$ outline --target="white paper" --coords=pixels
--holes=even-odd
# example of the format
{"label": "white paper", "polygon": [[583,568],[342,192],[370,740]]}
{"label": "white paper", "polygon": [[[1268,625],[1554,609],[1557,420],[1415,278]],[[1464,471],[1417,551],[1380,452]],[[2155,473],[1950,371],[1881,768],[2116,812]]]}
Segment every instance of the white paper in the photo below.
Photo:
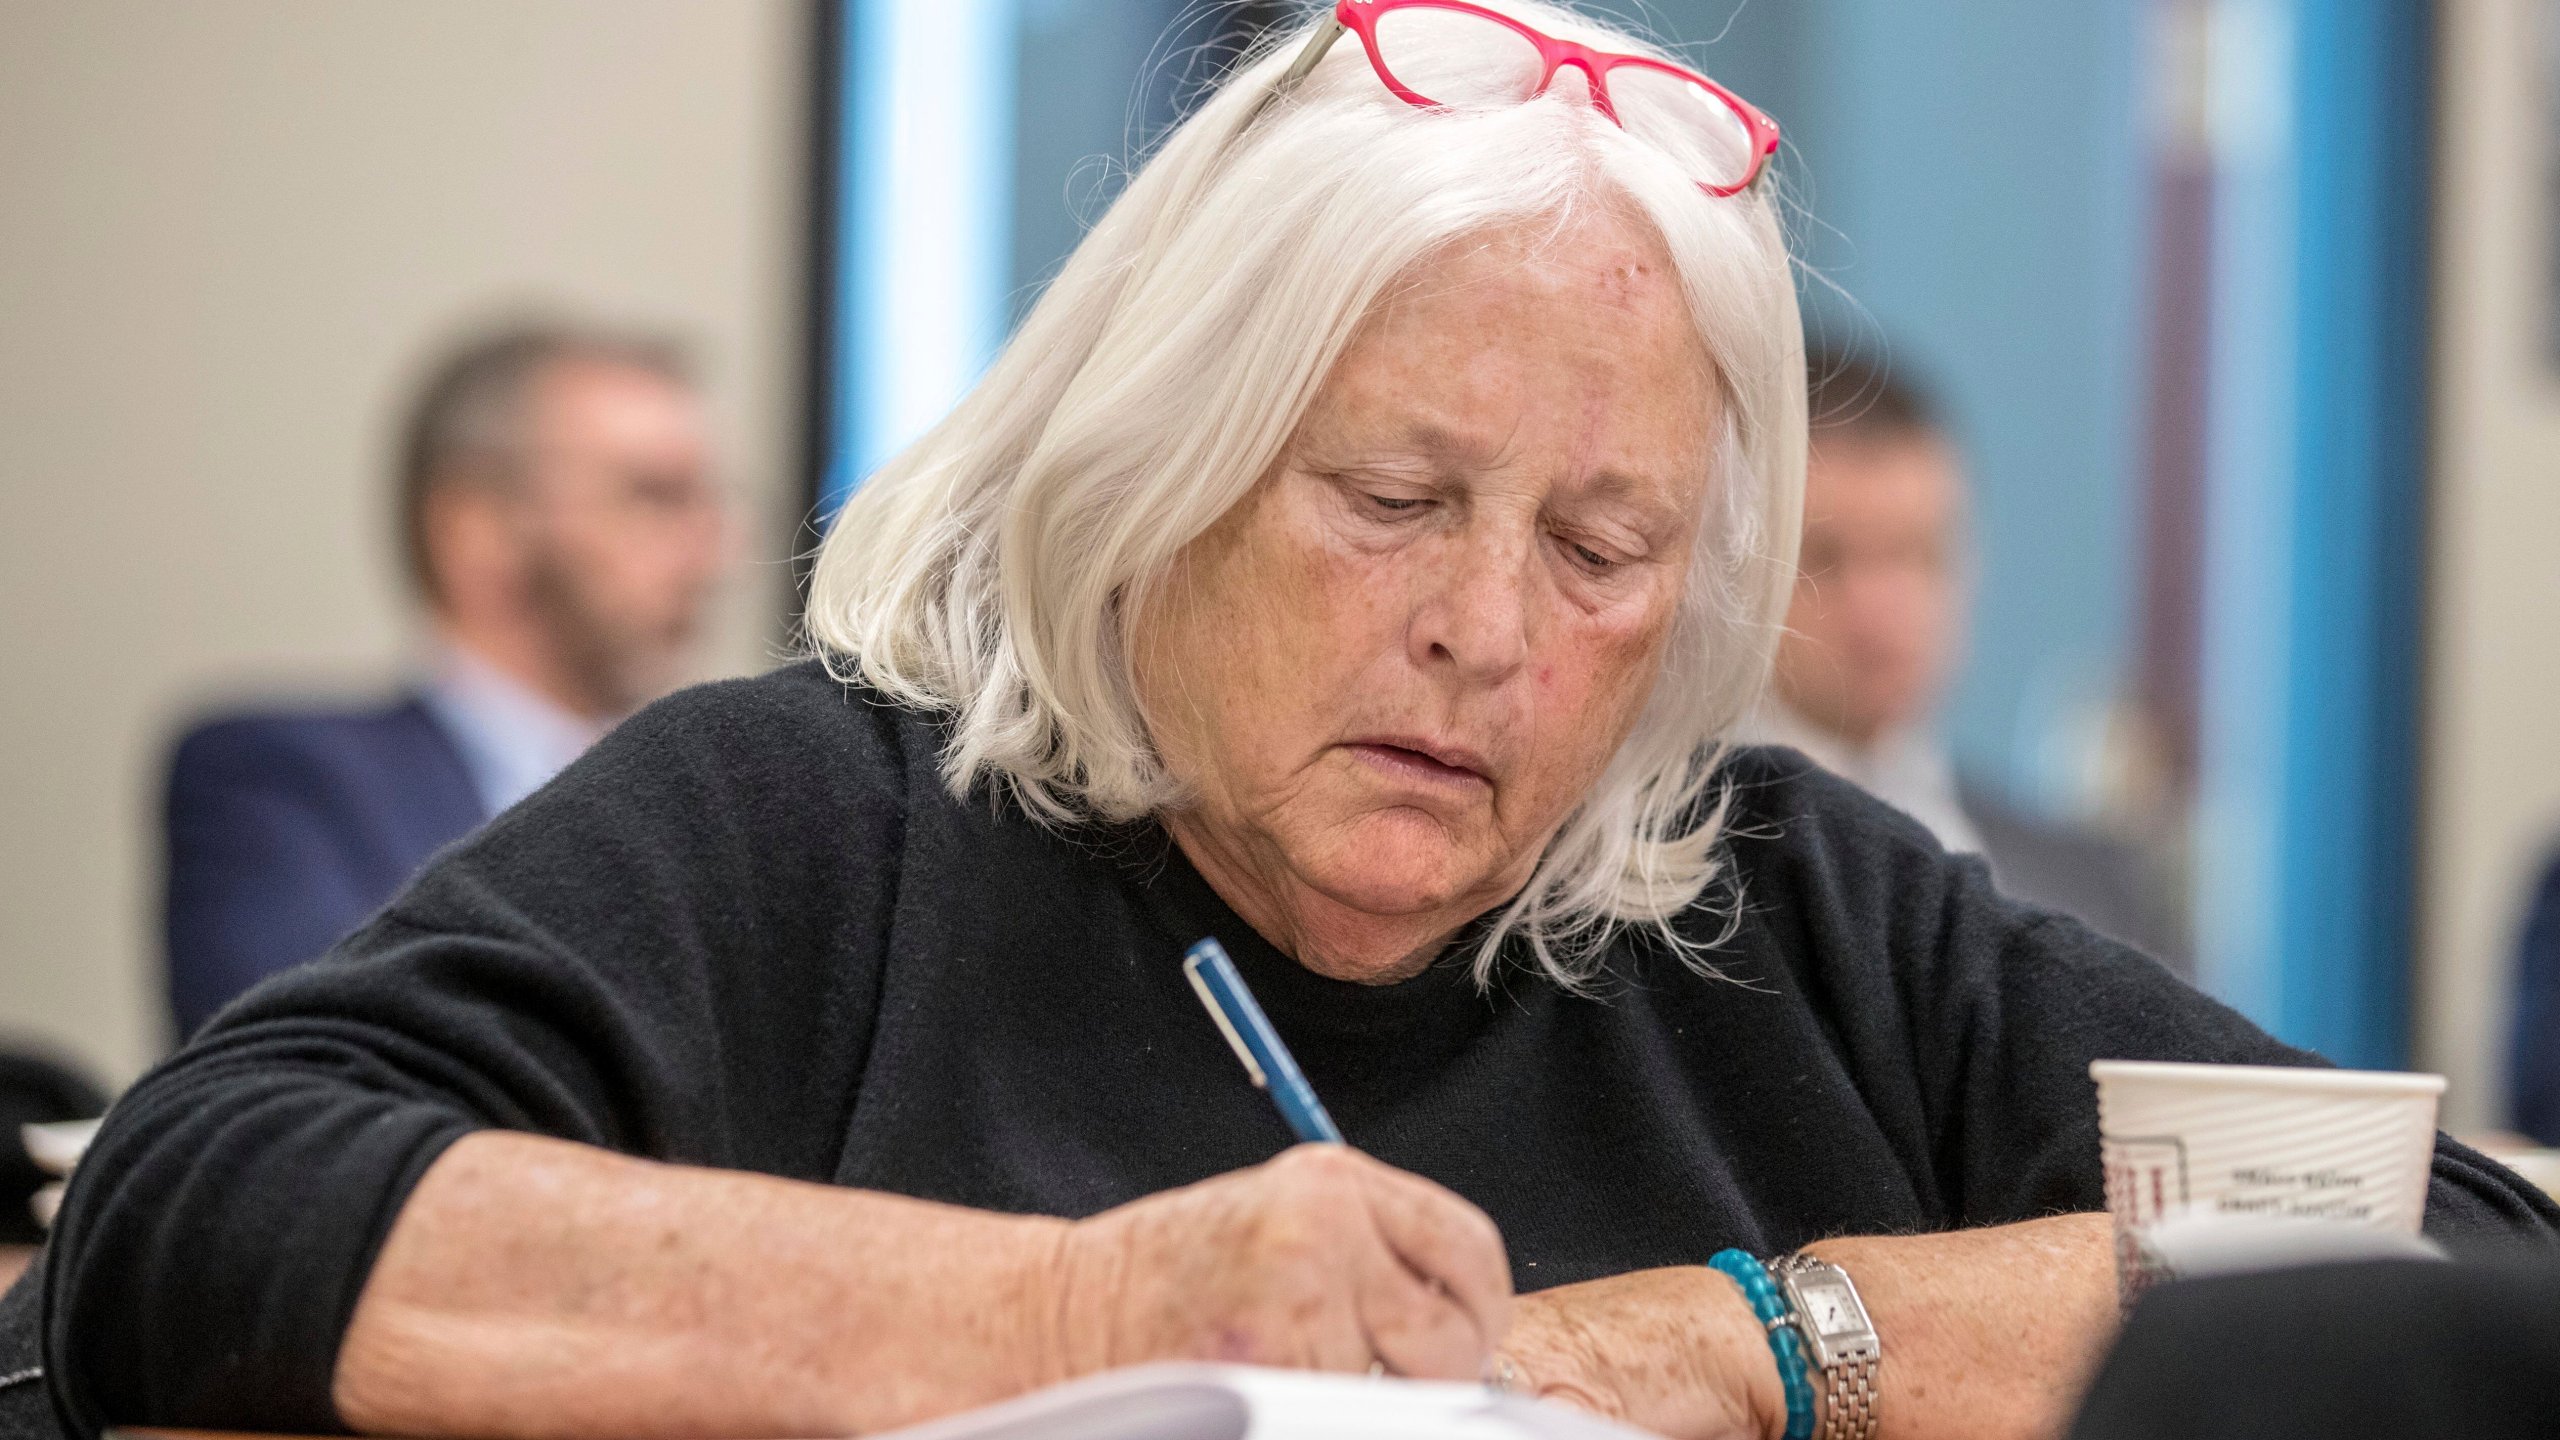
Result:
{"label": "white paper", "polygon": [[1640,1440],[1644,1434],[1557,1404],[1495,1394],[1481,1385],[1349,1377],[1243,1366],[1160,1364],[1117,1371],[1059,1386],[992,1407],[894,1432],[889,1440]]}

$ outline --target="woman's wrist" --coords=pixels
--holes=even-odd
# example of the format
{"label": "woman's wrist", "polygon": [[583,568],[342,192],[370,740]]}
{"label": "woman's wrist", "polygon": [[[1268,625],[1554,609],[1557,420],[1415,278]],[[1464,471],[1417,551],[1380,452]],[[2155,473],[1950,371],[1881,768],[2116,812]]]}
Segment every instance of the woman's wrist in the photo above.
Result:
{"label": "woman's wrist", "polygon": [[1706,1266],[1687,1266],[1638,1272],[1525,1296],[1517,1304],[1512,1335],[1502,1348],[1514,1389],[1565,1402],[1669,1436],[1722,1440],[1782,1440],[1786,1417],[1784,1396],[1763,1329],[1735,1283]]}
{"label": "woman's wrist", "polygon": [[1718,1327],[1711,1340],[1716,1350],[1737,1365],[1741,1373],[1735,1391],[1745,1399],[1745,1413],[1751,1433],[1766,1440],[1782,1440],[1787,1427],[1788,1414],[1783,1379],[1769,1341],[1767,1328],[1754,1312],[1748,1297],[1733,1278],[1709,1267],[1698,1267],[1702,1284],[1715,1298],[1703,1307],[1710,1323]]}
{"label": "woman's wrist", "polygon": [[1099,1317],[1078,1313],[1075,1250],[1077,1223],[1048,1216],[1005,1217],[1016,1228],[1006,1237],[1008,1253],[1015,1257],[1005,1268],[1004,1312],[1013,1318],[1014,1343],[997,1337],[998,1359],[1012,1361],[1009,1383],[1016,1394],[1072,1380],[1093,1367],[1078,1360]]}
{"label": "woman's wrist", "polygon": [[907,1288],[922,1287],[911,1303],[863,1315],[860,1333],[845,1335],[837,1353],[860,1362],[839,1367],[835,1379],[848,1407],[837,1432],[850,1434],[902,1425],[991,1404],[1071,1378],[1071,1319],[1061,1311],[1059,1281],[1070,1222],[1049,1217],[955,1210],[942,1217],[947,1227],[926,1237],[917,1271],[903,1277]]}

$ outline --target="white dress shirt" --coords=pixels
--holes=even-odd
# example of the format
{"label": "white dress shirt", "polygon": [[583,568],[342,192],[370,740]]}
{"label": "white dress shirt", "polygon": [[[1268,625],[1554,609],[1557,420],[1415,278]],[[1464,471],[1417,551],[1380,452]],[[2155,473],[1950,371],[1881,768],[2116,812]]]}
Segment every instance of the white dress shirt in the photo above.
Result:
{"label": "white dress shirt", "polygon": [[1772,696],[1736,737],[1748,743],[1790,746],[1923,823],[1949,852],[1982,853],[1983,839],[1960,805],[1952,757],[1942,743],[1924,731],[1915,729],[1887,734],[1871,746],[1859,747],[1819,727]]}
{"label": "white dress shirt", "polygon": [[454,739],[465,766],[490,815],[496,815],[534,791],[574,760],[609,728],[567,710],[464,649],[439,645],[423,695],[424,703]]}

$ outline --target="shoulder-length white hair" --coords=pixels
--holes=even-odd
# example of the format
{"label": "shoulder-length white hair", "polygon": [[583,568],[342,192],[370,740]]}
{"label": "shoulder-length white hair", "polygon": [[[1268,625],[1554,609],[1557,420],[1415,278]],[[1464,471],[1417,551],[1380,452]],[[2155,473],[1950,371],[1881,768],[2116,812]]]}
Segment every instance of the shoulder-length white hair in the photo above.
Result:
{"label": "shoulder-length white hair", "polygon": [[[1539,969],[1571,988],[1587,983],[1602,943],[1621,924],[1648,924],[1703,969],[1702,946],[1671,926],[1718,878],[1724,807],[1709,796],[1723,736],[1760,699],[1794,571],[1806,433],[1802,340],[1782,230],[1765,190],[1711,198],[1669,157],[1607,121],[1574,93],[1495,109],[1421,110],[1390,95],[1350,36],[1296,89],[1254,114],[1304,37],[1301,31],[1234,73],[1138,172],[1072,256],[983,379],[938,426],[875,473],[844,507],[818,555],[806,628],[836,673],[951,720],[943,771],[955,795],[986,785],[1046,824],[1134,820],[1179,800],[1151,742],[1131,676],[1129,624],[1173,560],[1269,472],[1363,318],[1434,252],[1483,232],[1555,224],[1595,202],[1625,208],[1655,228],[1674,262],[1724,398],[1725,426],[1689,587],[1645,712],[1591,793],[1560,828],[1523,891],[1481,933],[1472,964],[1487,985],[1504,940],[1521,936]],[[1644,54],[1641,42],[1548,4],[1495,0],[1561,37]]]}

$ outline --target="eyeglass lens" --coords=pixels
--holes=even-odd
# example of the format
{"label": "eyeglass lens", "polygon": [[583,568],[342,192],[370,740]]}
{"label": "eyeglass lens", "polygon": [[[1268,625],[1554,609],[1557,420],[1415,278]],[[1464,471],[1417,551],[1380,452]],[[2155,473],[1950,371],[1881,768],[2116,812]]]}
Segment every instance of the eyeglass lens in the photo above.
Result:
{"label": "eyeglass lens", "polygon": [[1407,89],[1436,104],[1461,108],[1519,103],[1533,96],[1544,65],[1537,46],[1520,32],[1468,12],[1425,7],[1390,10],[1376,17],[1375,32],[1381,66]]}
{"label": "eyeglass lens", "polygon": [[1643,66],[1621,64],[1607,74],[1607,87],[1622,125],[1679,158],[1693,177],[1719,188],[1737,186],[1749,176],[1753,161],[1753,136],[1741,116],[1723,97],[1685,77]]}
{"label": "eyeglass lens", "polygon": [[[1400,86],[1432,104],[1461,108],[1519,103],[1533,97],[1545,66],[1537,44],[1513,28],[1466,11],[1415,5],[1378,14],[1373,26],[1380,65]],[[1644,66],[1619,65],[1604,79],[1619,120],[1628,130],[1671,154],[1698,181],[1719,189],[1737,186],[1750,174],[1753,157],[1752,135],[1741,116],[1721,96],[1683,77]]]}

